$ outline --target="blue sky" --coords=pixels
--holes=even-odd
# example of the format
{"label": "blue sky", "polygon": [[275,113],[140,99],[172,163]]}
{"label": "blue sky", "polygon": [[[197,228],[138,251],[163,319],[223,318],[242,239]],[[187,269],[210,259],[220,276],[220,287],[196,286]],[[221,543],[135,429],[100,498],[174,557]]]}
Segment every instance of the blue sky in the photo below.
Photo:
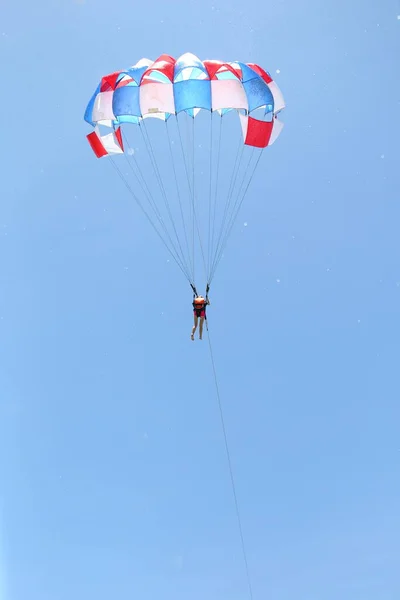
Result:
{"label": "blue sky", "polygon": [[294,600],[394,600],[400,597],[398,566],[400,560],[399,321],[400,277],[398,178],[400,88],[398,74],[400,10],[399,2],[285,1],[272,3],[212,2],[141,3],[103,0],[7,2],[1,8],[0,51],[2,76],[2,190],[0,208],[0,591],[2,600],[175,599],[239,600],[248,596],[207,342],[190,343],[191,293],[186,282],[108,165],[94,157],[86,141],[85,106],[102,75],[165,52],[174,56],[190,51],[202,58],[257,62],[272,72],[286,97],[285,130],[274,146],[266,150],[213,283],[209,313],[214,352],[240,505],[255,599]]}

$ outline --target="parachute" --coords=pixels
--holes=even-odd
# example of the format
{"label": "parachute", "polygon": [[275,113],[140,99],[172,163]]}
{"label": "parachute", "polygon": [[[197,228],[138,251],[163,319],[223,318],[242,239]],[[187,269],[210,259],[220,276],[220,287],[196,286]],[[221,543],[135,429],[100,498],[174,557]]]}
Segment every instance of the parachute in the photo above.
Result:
{"label": "parachute", "polygon": [[84,118],[94,129],[86,138],[98,158],[107,157],[118,175],[193,288],[199,270],[203,269],[205,282],[209,288],[212,281],[245,196],[265,148],[272,145],[282,131],[283,125],[277,116],[285,106],[282,94],[271,75],[257,64],[216,60],[202,60],[188,52],[177,59],[165,54],[154,61],[144,58],[129,68],[106,75],[101,80],[87,106]]}

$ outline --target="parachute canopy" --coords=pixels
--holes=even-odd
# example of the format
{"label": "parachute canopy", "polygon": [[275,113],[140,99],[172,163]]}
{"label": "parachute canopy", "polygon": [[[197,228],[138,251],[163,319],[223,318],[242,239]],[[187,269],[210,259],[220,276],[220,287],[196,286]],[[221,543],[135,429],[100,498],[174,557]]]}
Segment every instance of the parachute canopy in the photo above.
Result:
{"label": "parachute canopy", "polygon": [[[95,128],[87,137],[97,158],[124,153],[129,164],[128,171],[117,162],[113,164],[119,175],[190,282],[194,284],[196,256],[195,245],[201,250],[206,281],[210,283],[263,149],[274,143],[284,126],[276,115],[285,107],[283,96],[270,74],[257,64],[216,60],[202,60],[187,52],[177,59],[165,54],[154,61],[144,58],[130,68],[107,75],[102,78],[87,106],[84,119]],[[239,115],[241,140],[235,159],[231,159],[232,149],[232,133],[236,130],[228,113]],[[252,154],[246,167],[242,165],[243,146],[259,152],[251,169]],[[230,129],[226,141],[227,148],[223,148],[222,125],[228,118]],[[126,125],[137,126],[132,129],[133,143],[128,140]],[[134,186],[126,180],[130,171],[136,179]],[[168,189],[172,177],[177,187],[172,193]],[[138,164],[147,152],[147,166]],[[181,132],[182,126],[186,128],[186,146]],[[147,126],[146,120],[165,124]],[[139,188],[143,191],[144,199],[139,197]],[[204,112],[210,116],[205,121]],[[161,214],[164,206],[167,214]]]}

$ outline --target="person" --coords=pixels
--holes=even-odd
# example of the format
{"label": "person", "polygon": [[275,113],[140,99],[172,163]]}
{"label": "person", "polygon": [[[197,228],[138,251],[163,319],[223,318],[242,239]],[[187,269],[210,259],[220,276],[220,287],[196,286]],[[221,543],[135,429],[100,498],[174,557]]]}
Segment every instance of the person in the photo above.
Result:
{"label": "person", "polygon": [[210,304],[207,294],[205,298],[203,296],[195,295],[193,301],[192,306],[193,304],[194,323],[191,334],[191,340],[194,341],[194,335],[199,324],[199,339],[202,340],[203,329],[204,321],[207,317],[206,316],[206,306]]}

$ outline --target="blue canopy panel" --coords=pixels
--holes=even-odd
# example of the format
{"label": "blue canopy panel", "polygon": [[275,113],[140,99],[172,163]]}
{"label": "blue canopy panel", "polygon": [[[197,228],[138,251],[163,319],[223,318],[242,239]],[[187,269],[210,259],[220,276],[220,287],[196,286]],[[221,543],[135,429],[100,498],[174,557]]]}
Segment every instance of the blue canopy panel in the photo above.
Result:
{"label": "blue canopy panel", "polygon": [[93,120],[93,111],[95,103],[97,97],[100,92],[101,84],[99,84],[96,89],[88,103],[88,104],[85,111],[84,118],[85,121],[94,127],[95,126],[95,122]]}
{"label": "blue canopy panel", "polygon": [[113,102],[112,106],[115,117],[132,116],[137,117],[141,117],[140,100],[140,87],[134,83],[131,85],[125,85],[116,89],[113,96]]}
{"label": "blue canopy panel", "polygon": [[[248,101],[248,109],[249,113],[258,108],[265,106],[272,107],[272,112],[274,106],[274,98],[268,86],[259,74],[258,74],[251,68],[244,63],[238,62],[240,68],[242,73],[242,82]],[[271,112],[269,108],[266,112]]]}
{"label": "blue canopy panel", "polygon": [[200,109],[211,110],[211,82],[206,68],[202,62],[197,57],[190,53],[186,53],[177,59],[174,66],[174,95],[175,109],[176,113],[185,111],[193,117],[195,108]]}

